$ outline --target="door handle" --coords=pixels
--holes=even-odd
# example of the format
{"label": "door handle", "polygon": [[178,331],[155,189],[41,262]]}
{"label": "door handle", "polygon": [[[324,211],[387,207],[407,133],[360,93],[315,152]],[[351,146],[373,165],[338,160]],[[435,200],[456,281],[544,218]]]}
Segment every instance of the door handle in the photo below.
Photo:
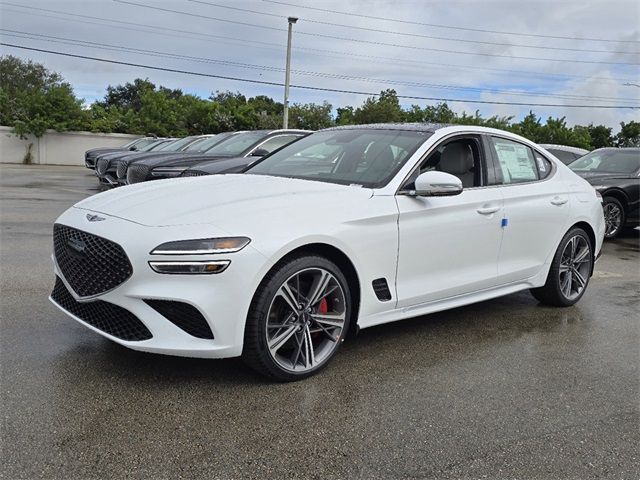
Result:
{"label": "door handle", "polygon": [[552,205],[559,206],[566,204],[568,202],[568,198],[567,197],[561,198],[563,197],[555,196],[550,202]]}
{"label": "door handle", "polygon": [[477,213],[484,215],[489,215],[495,213],[500,210],[501,206],[487,206],[477,209]]}

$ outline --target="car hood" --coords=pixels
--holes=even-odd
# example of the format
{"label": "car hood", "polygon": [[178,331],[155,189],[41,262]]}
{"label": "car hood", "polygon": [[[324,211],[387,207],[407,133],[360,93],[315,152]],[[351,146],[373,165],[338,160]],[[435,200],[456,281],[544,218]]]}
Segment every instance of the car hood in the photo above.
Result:
{"label": "car hood", "polygon": [[591,172],[585,172],[575,171],[573,172],[586,180],[593,185],[606,180],[621,179],[629,178],[631,176],[629,174],[619,173],[613,173]]}
{"label": "car hood", "polygon": [[215,174],[230,171],[228,170],[237,171],[251,164],[260,160],[263,157],[252,156],[247,157],[219,158],[215,160],[198,163],[191,167],[194,170],[211,174]]}
{"label": "car hood", "polygon": [[133,152],[127,149],[117,148],[100,147],[102,148],[96,148],[86,151],[86,155],[95,157],[96,156],[113,153],[121,153],[126,151],[129,152]]}
{"label": "car hood", "polygon": [[318,218],[331,218],[331,210],[343,211],[352,202],[371,198],[372,190],[356,186],[348,186],[315,181],[258,175],[234,174],[180,178],[141,183],[97,194],[78,203],[75,207],[120,218],[144,225],[161,226],[199,224],[211,224],[232,232],[236,226],[269,216],[284,216],[292,221],[307,220],[317,211]]}
{"label": "car hood", "polygon": [[[135,160],[136,163],[142,163],[152,169],[156,167],[165,167],[184,166],[185,168],[202,162],[219,158],[214,156],[201,153],[193,153],[181,152],[183,153],[178,153],[168,156],[157,156],[149,158],[145,158],[140,160]],[[221,157],[225,159],[229,157]]]}

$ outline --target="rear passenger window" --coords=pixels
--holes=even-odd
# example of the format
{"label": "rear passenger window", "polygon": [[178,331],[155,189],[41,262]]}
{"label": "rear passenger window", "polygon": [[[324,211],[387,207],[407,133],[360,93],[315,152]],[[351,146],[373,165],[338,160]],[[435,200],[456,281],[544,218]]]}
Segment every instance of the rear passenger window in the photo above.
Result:
{"label": "rear passenger window", "polygon": [[532,149],[525,145],[513,141],[495,137],[491,137],[491,141],[499,164],[500,172],[502,174],[503,184],[510,184],[535,181],[539,179],[538,170],[538,166]]}
{"label": "rear passenger window", "polygon": [[552,167],[551,162],[546,158],[536,151],[534,153],[539,173],[539,178],[542,179],[546,178],[550,174]]}

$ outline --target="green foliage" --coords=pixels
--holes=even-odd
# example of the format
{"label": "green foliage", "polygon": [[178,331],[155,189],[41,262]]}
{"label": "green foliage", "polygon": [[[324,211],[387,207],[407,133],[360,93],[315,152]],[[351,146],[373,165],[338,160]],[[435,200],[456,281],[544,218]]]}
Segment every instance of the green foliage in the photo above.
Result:
{"label": "green foliage", "polygon": [[615,142],[616,146],[621,147],[640,147],[640,122],[635,121],[631,121],[627,123],[621,121],[621,130],[616,136]]}
{"label": "green foliage", "polygon": [[82,108],[82,100],[77,99],[70,85],[64,82],[58,74],[50,72],[41,65],[34,63],[30,61],[26,62],[12,56],[1,56],[0,61],[0,124],[13,127],[16,134],[23,138],[30,134],[40,137],[48,129],[54,129],[59,131],[83,129],[89,116]]}
{"label": "green foliage", "polygon": [[[81,100],[76,98],[71,87],[59,74],[49,71],[42,65],[5,55],[0,60],[0,124],[13,127],[18,135],[42,135],[46,129],[144,134],[151,133],[164,136],[178,136],[236,130],[269,129],[281,128],[284,104],[264,95],[248,98],[239,92],[215,91],[207,100],[178,90],[156,85],[147,79],[136,79],[123,85],[108,86],[105,97],[84,110]],[[611,128],[601,125],[567,127],[565,118],[547,118],[544,123],[532,111],[519,122],[513,122],[513,117],[483,117],[480,112],[456,114],[446,103],[423,106],[413,104],[407,110],[401,106],[395,89],[388,89],[366,99],[360,106],[344,106],[336,109],[334,118],[332,105],[328,103],[293,104],[289,110],[289,127],[315,130],[335,125],[401,122],[424,122],[477,125],[512,131],[537,143],[554,143],[591,149],[609,146],[640,146],[640,122],[621,123],[621,131],[614,136]]]}

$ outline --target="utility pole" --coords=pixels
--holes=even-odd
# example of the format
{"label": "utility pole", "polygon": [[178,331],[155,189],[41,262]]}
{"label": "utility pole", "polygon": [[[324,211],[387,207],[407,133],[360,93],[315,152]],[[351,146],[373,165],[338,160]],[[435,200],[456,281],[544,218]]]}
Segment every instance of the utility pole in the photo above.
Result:
{"label": "utility pole", "polygon": [[287,44],[286,65],[285,83],[284,100],[283,127],[284,129],[288,129],[288,119],[289,97],[290,72],[291,54],[292,32],[293,23],[294,24],[297,22],[298,18],[294,17],[288,17],[288,40]]}

